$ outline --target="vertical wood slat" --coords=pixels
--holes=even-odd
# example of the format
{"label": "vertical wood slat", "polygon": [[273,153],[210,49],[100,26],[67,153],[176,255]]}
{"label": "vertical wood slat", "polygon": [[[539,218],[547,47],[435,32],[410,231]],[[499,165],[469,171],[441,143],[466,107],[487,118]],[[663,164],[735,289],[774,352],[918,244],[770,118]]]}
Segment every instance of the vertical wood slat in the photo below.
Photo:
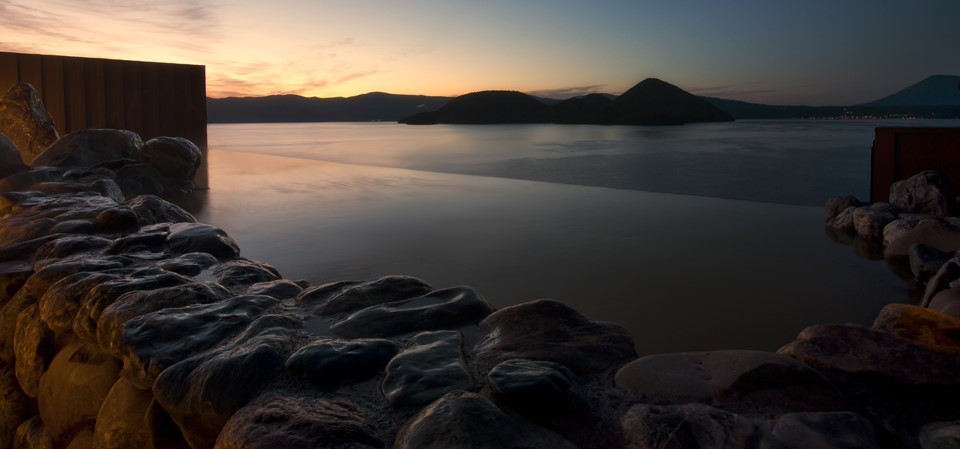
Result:
{"label": "vertical wood slat", "polygon": [[87,127],[86,116],[86,96],[84,59],[68,57],[63,60],[64,76],[65,118],[64,133],[68,133],[72,131],[82,129]]}
{"label": "vertical wood slat", "polygon": [[47,110],[50,115],[59,134],[62,135],[66,133],[65,85],[63,62],[64,58],[55,56],[48,56],[43,58],[43,92],[42,99]]}
{"label": "vertical wood slat", "polygon": [[13,85],[19,81],[19,59],[17,54],[12,53],[0,52],[0,95],[3,95]]}
{"label": "vertical wood slat", "polygon": [[37,91],[41,98],[43,93],[42,57],[39,55],[19,55],[19,81],[30,83]]}
{"label": "vertical wood slat", "polygon": [[86,120],[88,128],[103,128],[106,126],[105,97],[103,62],[102,60],[88,60],[84,61],[86,94]]}
{"label": "vertical wood slat", "polygon": [[133,130],[146,140],[160,135],[181,136],[193,141],[203,151],[204,159],[195,181],[196,187],[207,188],[206,162],[207,144],[205,66],[154,63],[0,52],[0,95],[18,81],[30,82],[37,90],[61,135],[80,129],[104,127]]}
{"label": "vertical wood slat", "polygon": [[120,61],[112,60],[103,60],[103,76],[105,103],[105,114],[104,127],[115,129],[125,129],[125,112],[123,74],[122,65]]}

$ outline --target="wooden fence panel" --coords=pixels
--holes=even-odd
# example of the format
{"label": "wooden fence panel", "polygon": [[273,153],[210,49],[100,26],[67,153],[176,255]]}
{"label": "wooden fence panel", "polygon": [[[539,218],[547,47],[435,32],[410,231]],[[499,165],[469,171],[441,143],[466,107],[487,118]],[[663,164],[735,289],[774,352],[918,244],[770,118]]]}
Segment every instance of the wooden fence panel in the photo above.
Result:
{"label": "wooden fence panel", "polygon": [[889,201],[889,188],[894,182],[905,179],[925,170],[940,170],[945,174],[956,191],[960,185],[960,128],[882,127],[875,130],[875,139],[872,151],[871,182],[871,201]]}
{"label": "wooden fence panel", "polygon": [[[138,133],[145,141],[161,135],[185,137],[197,144],[206,156],[206,112],[205,67],[196,65],[170,64],[0,52],[0,95],[18,81],[30,82],[37,90],[61,135],[83,128],[104,128],[127,129]],[[206,188],[206,164],[204,163],[194,183],[199,187]]]}
{"label": "wooden fence panel", "polygon": [[10,87],[19,81],[19,59],[17,54],[0,52],[0,95],[4,94]]}

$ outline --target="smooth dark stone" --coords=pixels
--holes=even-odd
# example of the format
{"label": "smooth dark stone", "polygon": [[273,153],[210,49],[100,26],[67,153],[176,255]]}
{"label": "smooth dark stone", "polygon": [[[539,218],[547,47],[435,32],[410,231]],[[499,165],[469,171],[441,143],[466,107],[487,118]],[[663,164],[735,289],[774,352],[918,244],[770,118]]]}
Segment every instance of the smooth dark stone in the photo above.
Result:
{"label": "smooth dark stone", "polygon": [[890,203],[906,211],[937,216],[946,216],[953,215],[958,209],[955,196],[950,190],[948,179],[942,172],[935,170],[927,170],[914,175],[907,179],[893,183],[890,188]]}
{"label": "smooth dark stone", "polygon": [[128,207],[138,215],[141,224],[145,226],[147,225],[161,223],[195,223],[196,219],[189,213],[174,204],[153,195],[142,195],[131,198],[123,204]]}
{"label": "smooth dark stone", "polygon": [[504,308],[489,316],[480,323],[480,330],[483,336],[475,347],[475,356],[483,366],[492,367],[502,362],[513,359],[545,360],[561,364],[569,368],[579,375],[594,374],[619,367],[637,357],[632,338],[624,328],[618,325],[589,319],[568,306],[553,300],[539,300]]}
{"label": "smooth dark stone", "polygon": [[219,283],[232,291],[238,292],[243,291],[251,285],[263,282],[274,281],[281,278],[279,272],[267,263],[240,258],[232,260],[217,265],[212,268],[212,273]]}
{"label": "smooth dark stone", "polygon": [[322,399],[306,397],[296,392],[266,394],[237,411],[225,424],[216,441],[216,449],[304,449],[327,448],[378,449],[385,447],[384,441],[378,436],[377,428],[366,419],[364,411],[354,404],[344,399]]}
{"label": "smooth dark stone", "polygon": [[463,335],[455,331],[438,331],[418,334],[411,340],[411,346],[392,359],[387,366],[385,375],[381,384],[381,389],[384,396],[393,406],[400,407],[425,405],[439,398],[448,392],[460,389],[467,389],[473,386],[473,382],[463,363],[461,348]]}
{"label": "smooth dark stone", "polygon": [[104,249],[112,243],[112,241],[103,237],[88,235],[73,235],[57,238],[44,244],[36,250],[35,260],[52,259],[60,259],[78,254],[85,253],[96,252]]}
{"label": "smooth dark stone", "polygon": [[21,287],[25,284],[27,279],[33,274],[32,264],[25,261],[17,260],[16,261],[0,262],[0,307],[12,298]]}
{"label": "smooth dark stone", "polygon": [[493,397],[513,408],[535,415],[551,415],[564,412],[572,406],[583,401],[583,391],[574,373],[564,366],[553,362],[516,359],[500,363],[487,374],[487,383]]}
{"label": "smooth dark stone", "polygon": [[68,167],[89,167],[106,162],[121,159],[134,159],[138,157],[143,144],[139,136],[135,133],[125,130],[101,129],[83,129],[66,134],[35,158],[29,165],[36,167],[43,166]]}
{"label": "smooth dark stone", "polygon": [[298,298],[298,302],[321,305],[314,312],[321,315],[330,315],[351,312],[371,306],[418,297],[426,294],[432,291],[432,287],[419,279],[407,276],[391,275],[360,283],[350,282],[341,282],[319,286],[305,291]]}
{"label": "smooth dark stone", "polygon": [[240,249],[234,240],[228,236],[226,232],[219,228],[205,224],[193,223],[177,223],[170,226],[166,243],[169,250],[175,254],[180,254],[196,252],[204,252],[221,259],[229,259],[239,256]]}
{"label": "smooth dark stone", "polygon": [[354,383],[366,380],[382,372],[383,368],[398,351],[396,344],[388,340],[378,339],[343,340],[325,339],[310,343],[296,351],[285,363],[285,368],[293,374],[304,377],[319,385],[333,385],[343,383]]}
{"label": "smooth dark stone", "polygon": [[349,338],[377,338],[427,330],[454,329],[461,326],[478,322],[493,311],[492,307],[480,298],[478,294],[470,287],[454,287],[435,291],[423,296],[365,308],[334,324],[330,329],[338,335]]}
{"label": "smooth dark stone", "polygon": [[126,254],[146,251],[149,252],[162,252],[165,246],[167,239],[167,232],[159,231],[141,231],[116,239],[110,245],[105,251],[106,254]]}
{"label": "smooth dark stone", "polygon": [[505,413],[489,400],[475,393],[461,392],[453,392],[430,405],[409,421],[398,434],[393,447],[397,449],[490,449],[513,448],[542,449],[575,449],[575,446],[554,432],[519,417]]}
{"label": "smooth dark stone", "polygon": [[124,207],[117,207],[104,210],[97,215],[95,219],[95,223],[100,229],[107,230],[123,230],[136,229],[139,225],[139,218],[130,208]]}
{"label": "smooth dark stone", "polygon": [[72,333],[74,320],[80,309],[82,300],[92,288],[108,281],[117,279],[121,275],[109,273],[81,272],[67,276],[50,286],[39,300],[40,315],[46,325],[56,334]]}
{"label": "smooth dark stone", "polygon": [[125,197],[131,198],[142,195],[153,195],[160,196],[165,194],[161,174],[151,165],[143,163],[129,163],[115,169],[117,176],[117,182],[121,189]]}
{"label": "smooth dark stone", "polygon": [[187,139],[179,137],[171,137],[161,136],[148,140],[144,145],[140,154],[141,160],[153,166],[162,177],[161,181],[166,194],[186,194],[192,191],[194,177],[202,159],[202,154],[199,148]]}
{"label": "smooth dark stone", "polygon": [[214,303],[166,309],[132,318],[123,324],[123,333],[116,348],[124,360],[123,375],[140,389],[149,389],[158,375],[170,366],[196,354],[206,351],[242,331],[244,327],[266,311],[278,305],[280,300],[265,296],[238,296]]}
{"label": "smooth dark stone", "polygon": [[262,295],[271,296],[280,299],[291,299],[295,298],[302,292],[302,288],[294,282],[285,279],[263,282],[251,285],[244,293],[251,295]]}
{"label": "smooth dark stone", "polygon": [[156,267],[187,276],[195,276],[201,273],[205,269],[219,263],[215,256],[205,253],[187,253],[168,259],[157,262]]}
{"label": "smooth dark stone", "polygon": [[29,170],[30,168],[25,164],[19,151],[13,142],[0,132],[0,180],[11,175]]}

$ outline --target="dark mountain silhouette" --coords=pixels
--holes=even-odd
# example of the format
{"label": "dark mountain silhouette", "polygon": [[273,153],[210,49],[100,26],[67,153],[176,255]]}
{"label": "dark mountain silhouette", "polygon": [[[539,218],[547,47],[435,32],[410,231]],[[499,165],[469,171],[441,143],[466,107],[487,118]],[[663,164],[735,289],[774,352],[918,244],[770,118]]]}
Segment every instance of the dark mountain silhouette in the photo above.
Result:
{"label": "dark mountain silhouette", "polygon": [[605,123],[627,125],[680,124],[695,122],[712,122],[733,121],[733,117],[710,103],[671,84],[655,78],[649,78],[642,81],[618,97],[607,109]]}
{"label": "dark mountain silhouette", "polygon": [[960,76],[935,75],[929,77],[898,92],[880,99],[861,105],[862,106],[960,106]]}
{"label": "dark mountain silhouette", "polygon": [[901,117],[920,118],[942,118],[953,119],[960,118],[960,106],[870,106],[866,105],[850,106],[800,106],[756,104],[740,101],[706,97],[701,97],[705,100],[723,110],[738,120],[745,119],[809,119],[832,118],[897,118]]}
{"label": "dark mountain silhouette", "polygon": [[670,84],[650,77],[613,100],[606,94],[594,94],[573,98],[548,106],[533,97],[518,92],[490,91],[473,93],[458,97],[434,112],[425,112],[400,120],[401,123],[418,124],[452,123],[465,124],[510,123],[612,124],[637,125],[676,125],[695,122],[732,121],[733,117],[706,101]]}
{"label": "dark mountain silhouette", "polygon": [[443,97],[412,95],[398,95],[379,92],[374,92],[351,97],[321,98],[292,95],[280,95],[261,97],[232,97],[220,99],[207,98],[208,123],[254,123],[299,122],[354,121],[394,121],[421,111],[435,110],[449,101],[450,97]]}
{"label": "dark mountain silhouette", "polygon": [[413,124],[435,124],[439,123],[456,124],[490,124],[513,123],[550,123],[549,107],[532,96],[517,91],[482,91],[468,94],[457,97],[435,111],[423,112],[399,120],[400,123]]}
{"label": "dark mountain silhouette", "polygon": [[588,124],[599,123],[603,120],[605,108],[609,107],[615,97],[604,94],[587,94],[589,95],[571,98],[555,104],[551,106],[551,115],[553,123],[566,124]]}

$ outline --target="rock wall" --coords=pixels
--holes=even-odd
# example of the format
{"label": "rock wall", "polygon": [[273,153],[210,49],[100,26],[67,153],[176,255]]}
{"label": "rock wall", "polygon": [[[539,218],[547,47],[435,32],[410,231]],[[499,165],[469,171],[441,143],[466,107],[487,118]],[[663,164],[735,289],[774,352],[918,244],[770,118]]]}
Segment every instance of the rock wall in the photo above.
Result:
{"label": "rock wall", "polygon": [[556,301],[540,300],[495,310],[471,287],[436,288],[406,275],[317,285],[283,278],[271,265],[241,257],[240,249],[224,230],[196,222],[187,212],[156,195],[183,192],[195,162],[189,142],[168,138],[142,143],[134,133],[93,129],[61,137],[27,166],[7,146],[0,146],[0,169],[14,172],[0,181],[0,448],[512,448],[954,448],[960,434],[960,320],[925,307],[888,305],[871,328],[848,325],[811,326],[777,353],[739,350],[637,356],[631,337],[618,325],[595,321]]}

